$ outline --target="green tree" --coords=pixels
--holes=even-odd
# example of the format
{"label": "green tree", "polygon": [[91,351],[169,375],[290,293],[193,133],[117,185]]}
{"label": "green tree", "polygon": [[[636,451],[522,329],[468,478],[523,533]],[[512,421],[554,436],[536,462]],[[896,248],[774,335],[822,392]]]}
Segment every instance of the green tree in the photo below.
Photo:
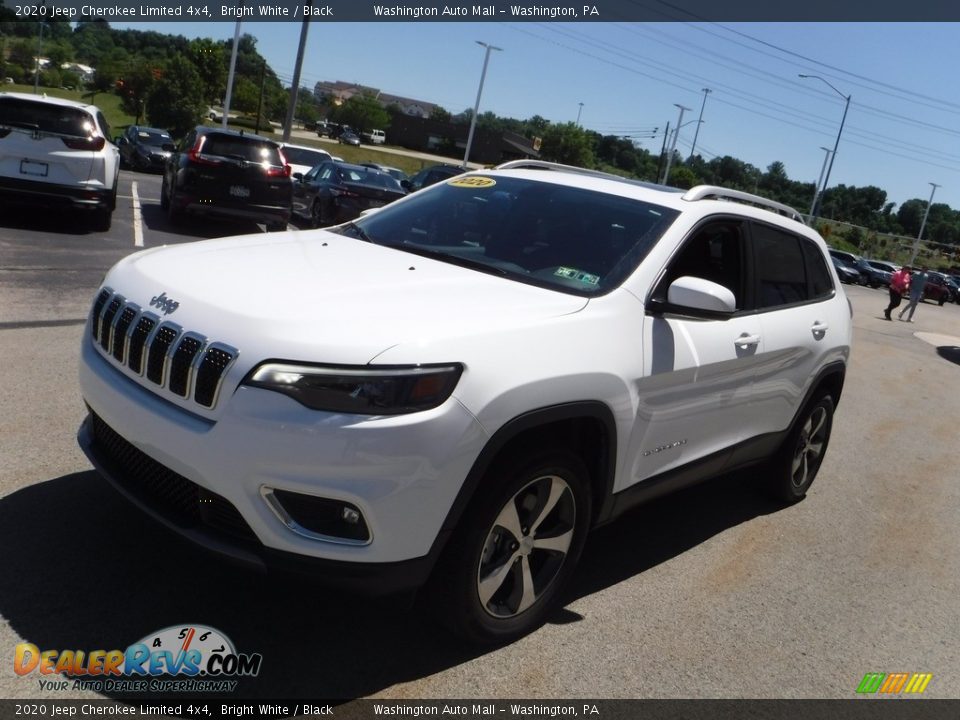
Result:
{"label": "green tree", "polygon": [[182,136],[200,121],[206,108],[201,81],[195,67],[183,56],[174,56],[167,65],[159,79],[155,82],[148,98],[147,111],[149,122],[153,125],[167,129],[175,136]]}
{"label": "green tree", "polygon": [[374,97],[367,95],[354,95],[336,110],[334,117],[336,121],[363,132],[375,129],[386,129],[389,125],[390,116]]}
{"label": "green tree", "polygon": [[553,124],[545,129],[541,147],[541,156],[546,160],[553,161],[565,164],[588,168],[594,166],[594,157],[590,138],[584,130],[572,122],[561,124]]}
{"label": "green tree", "polygon": [[442,107],[437,105],[432,108],[430,115],[430,119],[448,122],[451,120],[451,113]]}
{"label": "green tree", "polygon": [[217,103],[224,95],[228,60],[223,45],[210,39],[204,38],[191,41],[189,46],[188,57],[198,71],[203,87],[203,95],[206,102],[211,103]]}

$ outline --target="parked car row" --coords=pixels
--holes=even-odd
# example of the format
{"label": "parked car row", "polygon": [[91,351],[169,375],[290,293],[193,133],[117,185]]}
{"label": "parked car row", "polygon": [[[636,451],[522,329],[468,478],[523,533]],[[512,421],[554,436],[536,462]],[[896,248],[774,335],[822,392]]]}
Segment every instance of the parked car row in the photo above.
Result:
{"label": "parked car row", "polygon": [[[852,253],[831,248],[829,252],[842,283],[866,285],[872,288],[883,286],[889,287],[892,274],[898,270],[900,266],[887,261],[862,258]],[[937,303],[941,306],[947,302],[960,303],[960,276],[946,274],[934,271],[928,271],[922,299]]]}

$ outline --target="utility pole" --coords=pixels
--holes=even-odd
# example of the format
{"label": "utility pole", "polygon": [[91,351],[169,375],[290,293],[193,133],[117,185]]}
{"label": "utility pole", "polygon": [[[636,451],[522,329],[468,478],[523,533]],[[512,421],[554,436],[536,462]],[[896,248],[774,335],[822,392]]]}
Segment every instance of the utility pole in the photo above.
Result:
{"label": "utility pole", "polygon": [[[39,32],[35,71],[34,94],[39,94],[39,85],[40,63],[42,52],[43,31],[45,24],[45,20],[41,19],[39,23]],[[43,0],[40,5],[45,8],[45,0]],[[44,13],[41,17],[45,16],[45,10]]]}
{"label": "utility pole", "polygon": [[583,101],[578,103],[579,106],[577,118],[576,123],[577,127],[580,127],[580,121],[582,110],[582,109],[584,105]]}
{"label": "utility pole", "polygon": [[[223,129],[226,129],[228,124],[228,118],[231,102],[238,48],[241,25],[241,21],[237,20],[235,24],[235,29],[229,70],[221,124]],[[238,0],[238,8],[242,2]]]}
{"label": "utility pole", "polygon": [[817,203],[817,200],[820,194],[826,168],[828,160],[832,152],[829,148],[821,146],[820,149],[825,151],[825,156],[820,175],[818,179],[810,209],[809,214],[812,220],[813,213]]}
{"label": "utility pole", "polygon": [[667,185],[673,157],[675,151],[679,133],[682,123],[684,113],[690,109],[678,104],[673,104],[679,108],[679,119],[676,127],[668,156],[667,155],[666,167],[662,184]]}
{"label": "utility pole", "polygon": [[691,148],[689,159],[693,158],[699,132],[700,126],[703,121],[703,114],[708,94],[713,91],[709,88],[703,88],[704,96],[696,129],[695,134]]}
{"label": "utility pole", "polygon": [[658,162],[657,177],[658,183],[662,174],[662,169],[665,158],[666,145],[670,132],[670,122],[667,120],[664,136],[663,144]]}
{"label": "utility pole", "polygon": [[917,257],[922,236],[928,217],[936,189],[942,185],[930,182],[932,188],[930,196],[918,234],[914,244],[910,260],[908,264],[912,267]]}
{"label": "utility pole", "polygon": [[302,23],[299,45],[296,60],[289,104],[283,130],[283,143],[288,142],[291,134],[293,121],[299,89],[301,72],[309,24],[310,13],[306,12],[306,8],[311,7],[313,0],[308,0],[305,6],[305,14]]}
{"label": "utility pole", "polygon": [[478,44],[486,48],[480,81],[478,91],[469,129],[463,164],[463,169],[468,169],[468,162],[475,130],[481,97],[490,55],[492,50],[502,51],[502,48],[496,47],[480,41],[474,41]]}
{"label": "utility pole", "polygon": [[255,126],[255,133],[259,135],[260,129],[260,123],[262,108],[264,90],[265,74],[266,60],[264,59],[261,64],[260,81],[260,89],[258,101],[257,114]]}

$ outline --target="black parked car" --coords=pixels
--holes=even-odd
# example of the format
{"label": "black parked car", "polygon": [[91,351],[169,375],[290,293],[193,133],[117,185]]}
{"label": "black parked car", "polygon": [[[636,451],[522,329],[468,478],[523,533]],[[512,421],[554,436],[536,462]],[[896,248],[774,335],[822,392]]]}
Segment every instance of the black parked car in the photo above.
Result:
{"label": "black parked car", "polygon": [[452,178],[465,172],[463,168],[451,165],[436,165],[424,169],[417,173],[402,185],[411,192],[418,190],[446,179]]}
{"label": "black parked car", "polygon": [[380,207],[404,196],[406,192],[395,179],[376,169],[340,162],[327,162],[313,168],[304,176],[295,175],[293,186],[293,213],[306,219],[315,227],[339,223],[356,218],[366,209]]}
{"label": "black parked car", "polygon": [[136,170],[162,172],[168,159],[175,149],[174,141],[166,130],[141,126],[132,125],[120,136],[116,140],[122,163]]}
{"label": "black parked car", "polygon": [[266,224],[268,230],[285,230],[291,214],[292,194],[290,168],[276,142],[256,135],[207,127],[197,127],[186,136],[170,159],[165,170],[161,192],[161,204],[172,221],[178,221],[187,213],[232,217]]}
{"label": "black parked car", "polygon": [[851,284],[862,284],[863,280],[861,274],[854,266],[846,264],[844,261],[831,254],[831,259],[837,272],[839,278],[842,283]]}

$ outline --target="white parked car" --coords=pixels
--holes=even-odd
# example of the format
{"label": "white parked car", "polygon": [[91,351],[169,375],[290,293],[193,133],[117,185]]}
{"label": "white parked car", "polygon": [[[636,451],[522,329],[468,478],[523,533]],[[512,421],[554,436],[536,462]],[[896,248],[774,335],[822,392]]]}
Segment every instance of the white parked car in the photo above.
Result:
{"label": "white parked car", "polygon": [[298,564],[329,583],[380,593],[420,587],[450,628],[475,641],[503,641],[530,631],[545,619],[573,573],[590,529],[672,489],[751,465],[762,483],[786,503],[803,499],[822,463],[844,382],[851,341],[851,311],[821,238],[789,208],[748,194],[708,186],[682,191],[537,161],[520,161],[443,181],[352,222],[326,230],[220,239],[148,250],[123,259],[108,273],[94,301],[82,344],[81,389],[90,411],[78,438],[94,465],[135,503],[200,545],[256,563]]}
{"label": "white parked car", "polygon": [[110,128],[102,112],[95,106],[57,98],[19,93],[0,93],[0,200],[57,208],[76,208],[88,212],[92,227],[102,231],[109,230],[116,201],[119,168],[119,151],[111,141]]}
{"label": "white parked car", "polygon": [[280,149],[287,163],[291,168],[291,178],[298,173],[306,175],[312,168],[332,160],[331,154],[321,149],[308,146],[285,143],[280,145]]}

